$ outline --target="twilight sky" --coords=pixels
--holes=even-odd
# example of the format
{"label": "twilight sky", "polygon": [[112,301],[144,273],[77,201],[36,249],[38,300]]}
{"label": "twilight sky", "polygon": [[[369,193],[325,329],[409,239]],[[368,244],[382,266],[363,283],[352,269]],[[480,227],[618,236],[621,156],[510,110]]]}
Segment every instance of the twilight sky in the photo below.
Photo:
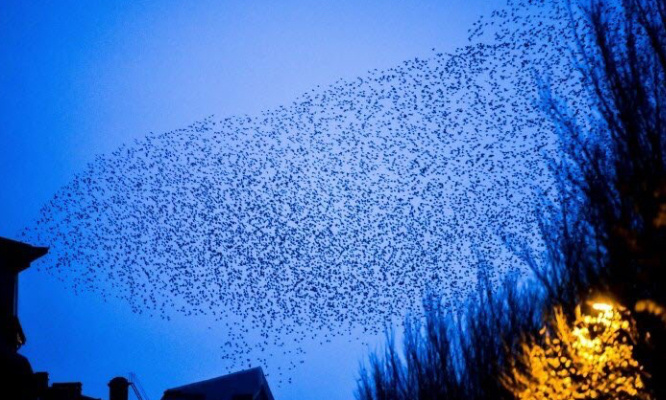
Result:
{"label": "twilight sky", "polygon": [[[157,2],[36,2],[6,1],[0,11],[0,183],[0,235],[12,238],[36,217],[40,207],[99,154],[108,153],[147,134],[180,128],[214,113],[218,117],[255,113],[288,103],[307,90],[357,76],[375,68],[389,68],[407,59],[432,55],[432,47],[447,53],[466,43],[467,30],[479,15],[489,13],[491,1],[352,2],[233,2],[215,1],[179,2],[166,0]],[[226,371],[220,356],[220,341],[203,318],[183,317],[168,321],[135,314],[121,301],[104,302],[93,293],[75,294],[54,277],[32,270],[21,275],[20,314],[29,342],[22,352],[29,357],[35,370],[51,372],[52,381],[82,381],[86,395],[107,398],[106,384],[113,376],[135,371],[153,400],[169,387],[216,376]],[[278,385],[275,373],[268,378],[277,399],[350,399],[359,364],[368,351],[351,337],[339,337],[324,345],[305,343],[308,361],[287,373],[293,384]],[[274,360],[287,366],[289,359]]]}

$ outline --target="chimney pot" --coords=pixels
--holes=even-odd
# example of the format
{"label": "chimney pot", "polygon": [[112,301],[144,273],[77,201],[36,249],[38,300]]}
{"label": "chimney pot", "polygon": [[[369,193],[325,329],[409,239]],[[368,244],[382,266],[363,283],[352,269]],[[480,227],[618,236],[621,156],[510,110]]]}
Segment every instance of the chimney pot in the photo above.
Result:
{"label": "chimney pot", "polygon": [[126,378],[122,377],[115,377],[108,383],[109,389],[109,400],[128,400],[129,396],[129,392],[128,388],[130,384]]}
{"label": "chimney pot", "polygon": [[36,392],[38,398],[44,397],[49,387],[49,376],[47,372],[36,372],[33,376],[33,380]]}

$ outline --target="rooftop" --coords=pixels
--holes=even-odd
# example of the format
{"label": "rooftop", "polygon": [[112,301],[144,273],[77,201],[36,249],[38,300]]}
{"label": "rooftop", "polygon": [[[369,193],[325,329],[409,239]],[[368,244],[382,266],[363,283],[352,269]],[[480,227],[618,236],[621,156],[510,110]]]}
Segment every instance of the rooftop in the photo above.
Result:
{"label": "rooftop", "polygon": [[22,271],[28,267],[30,263],[46,254],[50,250],[46,247],[38,247],[6,238],[0,237],[0,264],[4,264],[4,268],[11,268],[17,273]]}
{"label": "rooftop", "polygon": [[211,379],[190,384],[166,390],[162,399],[163,400],[274,400],[263,371],[260,367],[256,367]]}

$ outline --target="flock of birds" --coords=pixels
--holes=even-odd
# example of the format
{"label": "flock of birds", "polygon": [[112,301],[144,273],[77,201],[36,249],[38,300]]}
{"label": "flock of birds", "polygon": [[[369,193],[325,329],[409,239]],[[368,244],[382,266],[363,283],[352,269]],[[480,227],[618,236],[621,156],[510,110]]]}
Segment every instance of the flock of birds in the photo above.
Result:
{"label": "flock of birds", "polygon": [[522,270],[522,263],[505,245],[510,238],[536,243],[540,202],[554,186],[547,159],[557,155],[557,129],[539,106],[541,84],[550,86],[554,94],[586,101],[569,56],[567,10],[559,0],[509,2],[473,25],[469,45],[450,54],[434,54],[308,92],[289,105],[258,114],[219,119],[209,117],[186,128],[149,136],[99,157],[44,205],[40,220],[23,234],[33,242],[51,246],[51,256],[40,267],[59,275],[76,290],[89,290],[128,301],[134,310],[170,318],[175,313],[213,316],[228,333],[220,347],[232,370],[253,360],[265,363],[276,350],[294,355],[294,368],[304,353],[299,344],[306,339],[343,335],[360,328],[373,333],[381,331],[389,320],[419,311],[425,294],[436,293],[454,304],[473,288],[479,264],[497,276]]}

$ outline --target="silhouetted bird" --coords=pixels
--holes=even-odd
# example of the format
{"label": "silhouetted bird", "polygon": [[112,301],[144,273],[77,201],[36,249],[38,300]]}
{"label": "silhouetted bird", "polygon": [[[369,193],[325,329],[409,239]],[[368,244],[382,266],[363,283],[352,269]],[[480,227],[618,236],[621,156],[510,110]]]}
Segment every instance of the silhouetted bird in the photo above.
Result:
{"label": "silhouetted bird", "polygon": [[[98,158],[45,205],[36,229],[26,232],[33,242],[49,244],[54,254],[45,268],[64,274],[77,290],[91,290],[127,300],[136,312],[155,312],[167,318],[173,313],[214,315],[222,325],[235,315],[247,323],[226,325],[224,356],[237,366],[248,364],[257,353],[300,350],[300,341],[343,334],[359,327],[378,333],[387,321],[406,312],[418,313],[425,292],[438,292],[453,303],[474,287],[476,255],[482,256],[495,275],[522,268],[520,260],[505,247],[504,238],[513,237],[535,243],[539,201],[553,186],[545,156],[554,157],[557,134],[539,107],[539,74],[552,77],[555,94],[576,95],[583,110],[586,98],[569,57],[566,11],[559,2],[529,1],[512,3],[479,20],[470,31],[470,44],[450,54],[436,53],[430,58],[415,58],[398,66],[309,91],[291,103],[253,116],[244,115],[220,119],[209,117],[186,128],[149,136]],[[260,343],[249,343],[247,326],[260,331]]]}

